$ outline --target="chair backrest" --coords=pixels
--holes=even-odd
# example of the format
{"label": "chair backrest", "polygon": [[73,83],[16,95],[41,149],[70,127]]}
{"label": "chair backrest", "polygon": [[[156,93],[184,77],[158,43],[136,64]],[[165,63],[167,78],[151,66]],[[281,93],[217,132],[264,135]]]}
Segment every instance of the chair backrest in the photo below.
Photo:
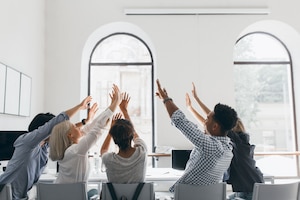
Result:
{"label": "chair backrest", "polygon": [[40,200],[70,200],[87,200],[87,198],[86,183],[78,182],[80,183],[38,183],[37,186],[37,199]]}
{"label": "chair backrest", "polygon": [[213,184],[205,186],[194,185],[184,184],[176,184],[175,187],[175,195],[174,193],[175,200],[226,200],[226,183],[221,183]]}
{"label": "chair backrest", "polygon": [[292,182],[294,183],[274,184],[254,183],[253,195],[252,200],[294,200],[298,198],[298,192],[299,182]]}
{"label": "chair backrest", "polygon": [[1,192],[0,193],[0,200],[12,200],[12,193],[11,186],[10,184],[6,184],[3,188]]}
{"label": "chair backrest", "polygon": [[298,182],[298,195],[297,200],[300,200],[300,182]]}
{"label": "chair backrest", "polygon": [[[118,199],[123,195],[127,197],[128,200],[131,200],[138,185],[138,183],[126,184],[122,184],[114,183],[112,184],[115,190],[116,195]],[[155,198],[153,186],[153,183],[145,183],[138,197],[138,200],[154,200]],[[105,200],[113,200],[113,199],[108,188],[107,183],[102,183],[102,199]]]}

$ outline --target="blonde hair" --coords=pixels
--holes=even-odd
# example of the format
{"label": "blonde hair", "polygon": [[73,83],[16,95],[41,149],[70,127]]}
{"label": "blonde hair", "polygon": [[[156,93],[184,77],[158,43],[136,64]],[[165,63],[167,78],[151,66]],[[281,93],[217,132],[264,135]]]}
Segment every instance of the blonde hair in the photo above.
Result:
{"label": "blonde hair", "polygon": [[244,126],[240,118],[238,118],[235,126],[232,130],[233,130],[233,131],[238,133],[239,132],[244,132],[245,134],[246,131]]}
{"label": "blonde hair", "polygon": [[61,160],[64,158],[64,154],[66,149],[72,144],[69,138],[68,137],[68,132],[70,131],[72,124],[69,120],[66,120],[54,126],[54,128],[53,128],[50,136],[49,145],[50,151],[49,156],[52,161]]}

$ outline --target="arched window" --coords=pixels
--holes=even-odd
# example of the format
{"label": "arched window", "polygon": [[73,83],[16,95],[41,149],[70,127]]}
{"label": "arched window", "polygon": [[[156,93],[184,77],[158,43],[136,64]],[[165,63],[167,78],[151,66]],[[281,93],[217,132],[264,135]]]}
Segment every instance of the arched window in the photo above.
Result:
{"label": "arched window", "polygon": [[[99,104],[99,109],[103,110],[110,104],[111,100],[108,95],[112,88],[112,84],[117,84],[120,88],[122,92],[127,92],[131,98],[128,107],[129,114],[137,132],[146,142],[149,151],[153,150],[154,134],[154,110],[153,67],[153,60],[151,51],[145,42],[140,38],[132,34],[119,32],[117,33],[111,34],[103,38],[96,44],[91,53],[89,64],[89,71],[88,92]],[[101,146],[106,135],[104,135],[99,142],[98,147]],[[151,165],[151,161],[147,164]]]}
{"label": "arched window", "polygon": [[[255,152],[293,152],[297,150],[295,120],[294,97],[292,73],[292,62],[290,54],[285,45],[277,38],[273,35],[263,32],[255,32],[242,36],[236,43],[234,51],[234,62],[235,92],[236,108],[241,119],[246,127],[246,131],[250,134],[250,143],[256,145]],[[298,162],[296,156],[292,155],[287,156],[282,154],[274,156],[256,156],[257,164],[264,173],[282,177],[297,176]],[[282,163],[285,163],[285,167],[282,167]]]}

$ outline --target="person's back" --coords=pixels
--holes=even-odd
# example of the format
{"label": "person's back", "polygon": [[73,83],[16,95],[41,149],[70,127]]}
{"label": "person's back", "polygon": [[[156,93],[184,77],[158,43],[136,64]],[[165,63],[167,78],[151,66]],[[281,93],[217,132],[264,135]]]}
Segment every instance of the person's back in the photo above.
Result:
{"label": "person's back", "polygon": [[39,114],[34,118],[29,126],[29,132],[18,137],[14,144],[15,150],[13,155],[7,166],[6,170],[0,177],[0,185],[11,183],[12,187],[13,199],[27,199],[27,192],[32,188],[33,184],[37,182],[47,163],[48,159],[47,155],[48,153],[48,139],[51,133],[52,128],[57,124],[68,119],[81,109],[85,109],[84,103],[85,104],[88,98],[87,98],[79,104],[67,110],[62,112],[59,115],[55,116],[49,113],[44,114],[44,113]]}
{"label": "person's back", "polygon": [[[185,184],[202,185],[208,185],[221,182],[224,172],[226,171],[230,164],[232,156],[232,147],[230,144],[230,140],[227,136],[227,132],[235,126],[237,119],[237,114],[235,110],[228,106],[220,103],[216,104],[213,111],[207,110],[207,115],[206,120],[203,116],[201,121],[204,125],[205,131],[200,130],[198,126],[186,118],[184,114],[176,105],[168,95],[166,89],[161,87],[160,82],[157,80],[158,91],[156,93],[159,98],[162,99],[173,125],[195,146],[191,154],[183,175],[175,184],[181,183]],[[174,193],[175,186],[174,184],[169,190]],[[185,100],[189,100],[188,94]]]}
{"label": "person's back", "polygon": [[[22,135],[18,137],[14,143],[14,147],[15,149],[13,155],[8,164],[6,170],[0,177],[0,183],[11,183],[12,188],[13,198],[14,199],[26,198],[28,192],[31,188],[35,182],[37,182],[47,163],[48,159],[48,143],[40,144],[40,143],[47,138],[50,133],[51,129],[58,120],[62,120],[66,117],[59,116],[54,120],[50,120],[56,116],[49,113],[41,113],[36,115],[30,124],[28,130],[29,132]],[[47,123],[49,120],[52,122]]]}
{"label": "person's back", "polygon": [[[127,108],[130,98],[128,94],[124,92],[121,102],[119,106],[125,118],[126,119],[121,119],[122,115],[121,113],[115,115],[112,121],[111,127],[107,136],[101,148],[102,163],[103,163],[106,169],[106,173],[109,181],[115,183],[133,183],[144,182],[145,178],[147,163],[147,148],[146,144],[139,136],[136,132],[132,123],[130,117],[128,113]],[[108,152],[108,148],[110,144],[112,137],[119,149],[119,153],[112,152]],[[132,147],[132,141],[134,145]]]}
{"label": "person's back", "polygon": [[108,181],[115,183],[133,183],[144,182],[145,178],[147,163],[147,155],[146,144],[142,139],[138,138],[134,140],[134,146],[135,150],[130,157],[123,157],[113,152],[107,152],[102,155],[102,161],[105,166],[108,179]]}
{"label": "person's back", "polygon": [[[173,113],[172,118],[172,122],[195,146],[191,153],[190,158],[187,163],[185,171],[183,175],[175,184],[180,183],[186,184],[201,185],[205,185],[214,184],[222,181],[223,174],[229,166],[233,156],[229,138],[224,136],[220,136],[210,135],[206,134],[199,129],[198,129],[197,125],[192,123],[187,120],[182,112],[178,110]],[[174,192],[175,186],[174,184],[170,189],[171,192]]]}
{"label": "person's back", "polygon": [[234,155],[230,166],[229,173],[230,175],[227,183],[231,184],[234,192],[252,192],[253,190],[254,183],[263,183],[264,181],[262,173],[256,165],[256,162],[253,157],[255,147],[254,145],[250,145],[246,138],[249,138],[248,134],[240,132],[241,133],[230,132],[228,135],[233,143],[233,153]]}
{"label": "person's back", "polygon": [[254,185],[254,183],[264,183],[263,175],[259,168],[256,166],[256,162],[253,157],[254,153],[255,145],[251,145],[249,142],[250,138],[249,134],[246,133],[242,123],[239,118],[237,124],[233,130],[228,133],[228,136],[231,140],[233,144],[233,158],[228,171],[229,178],[226,181],[227,183],[232,185],[232,190],[236,193],[232,195],[231,198],[237,196],[242,198],[251,199]]}

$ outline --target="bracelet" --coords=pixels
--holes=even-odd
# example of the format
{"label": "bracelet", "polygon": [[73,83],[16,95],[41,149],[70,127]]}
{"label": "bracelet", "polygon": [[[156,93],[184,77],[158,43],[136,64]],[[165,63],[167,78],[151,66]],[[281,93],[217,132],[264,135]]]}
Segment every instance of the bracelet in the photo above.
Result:
{"label": "bracelet", "polygon": [[167,97],[167,99],[166,97],[163,101],[164,105],[167,101],[173,101],[172,98]]}
{"label": "bracelet", "polygon": [[84,126],[86,123],[86,119],[82,119],[82,121],[81,121]]}

